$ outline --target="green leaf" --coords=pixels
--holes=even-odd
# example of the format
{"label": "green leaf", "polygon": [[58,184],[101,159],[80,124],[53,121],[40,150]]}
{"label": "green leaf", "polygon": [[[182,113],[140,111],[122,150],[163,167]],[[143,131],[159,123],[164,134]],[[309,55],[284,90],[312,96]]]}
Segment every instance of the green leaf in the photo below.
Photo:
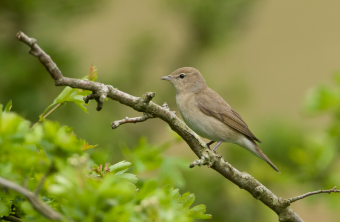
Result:
{"label": "green leaf", "polygon": [[[66,86],[63,90],[57,97],[52,104],[48,106],[46,110],[43,112],[42,116],[44,116],[44,114],[48,112],[48,110],[58,103],[73,102],[78,106],[85,112],[87,113],[87,109],[86,109],[85,105],[88,105],[83,101],[83,97],[90,94],[92,92],[90,91],[80,89],[72,88],[68,86]],[[91,64],[90,70],[89,74],[82,78],[83,79],[87,79],[91,81],[95,81],[96,80],[98,76],[96,67]]]}
{"label": "green leaf", "polygon": [[92,169],[99,169],[99,166],[96,164],[95,163],[92,167]]}
{"label": "green leaf", "polygon": [[86,113],[88,113],[87,108],[86,109],[85,105],[88,105],[83,102],[73,102]]}
{"label": "green leaf", "polygon": [[11,211],[10,206],[6,205],[4,202],[0,200],[0,217],[3,216],[7,216],[9,215]]}
{"label": "green leaf", "polygon": [[209,214],[204,214],[206,211],[206,206],[202,204],[200,205],[198,205],[190,209],[189,214],[190,217],[197,219],[210,219],[213,217]]}
{"label": "green leaf", "polygon": [[146,182],[145,182],[143,186],[139,191],[138,196],[137,194],[137,199],[140,200],[144,199],[154,192],[156,189],[158,185],[157,181],[155,180],[150,180]]}
{"label": "green leaf", "polygon": [[[160,167],[160,172],[159,179],[162,183],[163,184],[169,184],[173,186],[180,187],[184,187],[185,183],[185,180],[180,170],[178,169],[183,169],[183,170],[187,169],[187,161],[181,158],[175,157],[167,156],[165,157],[164,157]],[[168,169],[172,169],[171,171]]]}
{"label": "green leaf", "polygon": [[138,179],[136,175],[135,174],[127,173],[122,173],[124,174],[119,174],[117,175],[118,177],[123,178],[130,182],[135,184],[136,183],[138,182]]}
{"label": "green leaf", "polygon": [[74,89],[68,86],[66,86],[63,91],[59,94],[57,98],[55,99],[54,104],[66,102],[69,97],[73,91],[77,90],[75,89]]}
{"label": "green leaf", "polygon": [[2,216],[6,216],[10,214],[11,212],[11,207],[12,203],[11,202],[11,198],[2,190],[0,190],[0,217]]}
{"label": "green leaf", "polygon": [[206,206],[202,204],[198,205],[190,209],[190,211],[192,211],[198,213],[204,213],[206,210]]}
{"label": "green leaf", "polygon": [[10,112],[10,111],[12,107],[12,100],[10,100],[6,105],[6,106],[4,110],[4,112]]}
{"label": "green leaf", "polygon": [[131,163],[124,160],[125,161],[122,161],[111,166],[110,167],[110,172],[114,173],[115,174],[121,174],[127,171],[127,170],[131,165]]}
{"label": "green leaf", "polygon": [[43,131],[43,127],[40,125],[36,125],[33,129],[32,131],[28,132],[25,136],[25,142],[28,144],[34,144],[39,143],[39,142],[42,138],[44,133]]}
{"label": "green leaf", "polygon": [[76,95],[72,95],[69,99],[68,101],[75,102],[83,102],[84,104],[83,95],[75,94]]}
{"label": "green leaf", "polygon": [[89,143],[85,141],[84,140],[84,144],[82,148],[83,151],[93,148],[99,146],[97,145],[89,145]]}
{"label": "green leaf", "polygon": [[179,199],[179,203],[183,204],[184,209],[185,208],[189,208],[191,206],[195,199],[195,195],[190,193],[191,192],[186,192],[188,193],[184,193]]}
{"label": "green leaf", "polygon": [[158,169],[162,162],[162,156],[161,156],[165,149],[167,149],[167,146],[164,146],[158,147],[147,144],[146,139],[142,137],[139,142],[138,146],[133,148],[134,149],[130,150],[127,148],[123,147],[122,150],[127,160],[133,161],[134,165],[133,166],[134,173],[138,173]]}
{"label": "green leaf", "polygon": [[45,113],[53,106],[59,103],[72,102],[73,102],[78,106],[86,113],[88,113],[86,108],[85,105],[88,105],[84,102],[83,97],[90,94],[91,93],[90,91],[82,90],[74,88],[74,89],[70,87],[67,86],[58,96],[54,101],[44,112]]}
{"label": "green leaf", "polygon": [[178,188],[174,188],[169,185],[165,185],[163,188],[163,189],[165,192],[166,193],[170,196],[177,199],[178,198],[180,197],[179,189]]}

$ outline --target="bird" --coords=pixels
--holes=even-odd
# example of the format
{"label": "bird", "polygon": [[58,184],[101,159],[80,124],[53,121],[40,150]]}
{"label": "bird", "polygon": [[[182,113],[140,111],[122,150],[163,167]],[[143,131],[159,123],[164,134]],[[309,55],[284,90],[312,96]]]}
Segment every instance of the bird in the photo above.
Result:
{"label": "bird", "polygon": [[211,144],[218,142],[212,149],[214,152],[221,143],[224,142],[236,144],[244,148],[252,153],[256,156],[265,161],[276,171],[280,173],[279,169],[269,159],[258,146],[256,142],[261,143],[261,142],[250,130],[245,122],[241,117],[220,95],[210,88],[208,87],[202,74],[196,69],[192,67],[183,67],[176,70],[167,76],[161,77],[161,79],[171,82],[175,89],[176,93],[176,101],[178,108],[185,123],[196,133],[201,137],[211,140],[206,144],[209,149]]}

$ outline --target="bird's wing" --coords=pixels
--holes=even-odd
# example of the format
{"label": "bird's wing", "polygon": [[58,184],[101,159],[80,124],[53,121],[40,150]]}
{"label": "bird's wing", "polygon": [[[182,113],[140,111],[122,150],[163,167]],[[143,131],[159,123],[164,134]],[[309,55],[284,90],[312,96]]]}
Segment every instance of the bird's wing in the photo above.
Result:
{"label": "bird's wing", "polygon": [[195,99],[198,106],[201,111],[205,114],[213,117],[219,120],[230,127],[240,132],[249,137],[253,140],[257,141],[261,144],[261,141],[253,135],[253,134],[249,129],[246,123],[242,119],[240,115],[230,107],[230,105],[225,102],[222,97],[221,97],[215,92],[208,87],[205,91],[195,95]]}

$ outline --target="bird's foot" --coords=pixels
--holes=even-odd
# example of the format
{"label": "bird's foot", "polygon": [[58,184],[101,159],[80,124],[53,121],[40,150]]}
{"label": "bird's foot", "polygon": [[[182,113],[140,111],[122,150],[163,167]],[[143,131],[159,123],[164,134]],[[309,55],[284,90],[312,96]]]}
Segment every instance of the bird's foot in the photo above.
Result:
{"label": "bird's foot", "polygon": [[207,143],[206,142],[206,146],[211,150],[210,145],[214,143],[215,143],[215,141],[211,141]]}

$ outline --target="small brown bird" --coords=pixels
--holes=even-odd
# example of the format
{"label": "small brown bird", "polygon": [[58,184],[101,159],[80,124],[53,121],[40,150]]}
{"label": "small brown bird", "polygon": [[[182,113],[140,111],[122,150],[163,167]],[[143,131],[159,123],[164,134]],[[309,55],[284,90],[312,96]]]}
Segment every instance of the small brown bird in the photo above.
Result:
{"label": "small brown bird", "polygon": [[227,142],[236,144],[246,149],[258,157],[266,161],[272,168],[278,172],[280,172],[277,168],[262,151],[257,145],[255,141],[262,143],[259,139],[255,137],[241,117],[237,112],[233,110],[229,104],[223,100],[221,96],[207,86],[205,80],[201,74],[197,69],[190,67],[184,67],[176,70],[168,76],[161,77],[162,80],[167,80],[171,82],[175,88],[176,92],[176,101],[182,117],[187,125],[200,136],[212,140],[206,144],[208,146],[216,142],[218,142],[213,149],[214,151],[223,142]]}

